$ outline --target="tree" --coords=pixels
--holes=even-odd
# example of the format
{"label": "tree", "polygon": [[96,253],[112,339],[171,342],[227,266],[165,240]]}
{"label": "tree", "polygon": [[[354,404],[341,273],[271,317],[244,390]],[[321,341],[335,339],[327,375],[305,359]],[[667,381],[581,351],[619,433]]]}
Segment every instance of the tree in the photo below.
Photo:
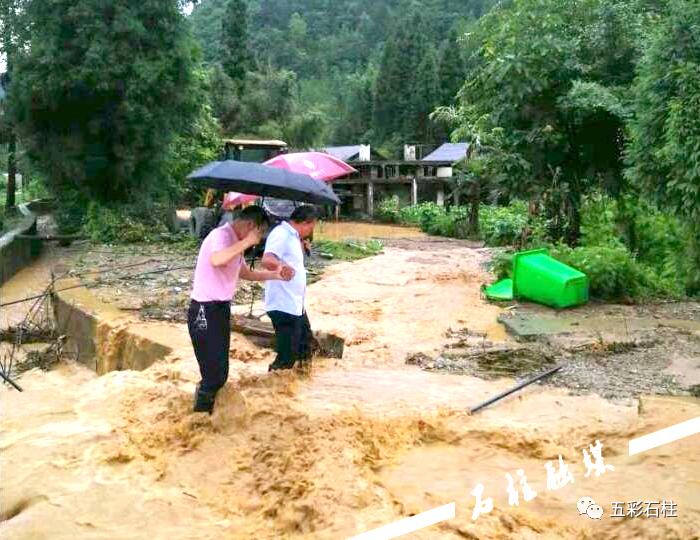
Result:
{"label": "tree", "polygon": [[291,117],[283,129],[285,140],[291,147],[296,149],[305,150],[316,147],[321,144],[327,124],[327,119],[321,111],[313,110],[308,111],[301,111]]}
{"label": "tree", "polygon": [[297,96],[297,78],[294,72],[286,70],[276,70],[268,65],[263,71],[251,73],[246,93],[241,97],[242,118],[241,123],[241,129],[248,133],[254,132],[257,127],[270,122],[280,125],[289,120],[293,113]]}
{"label": "tree", "polygon": [[344,91],[338,91],[338,107],[340,114],[332,138],[333,142],[339,144],[348,144],[367,141],[368,133],[372,127],[372,106],[374,82],[376,78],[376,67],[371,65],[364,73],[351,75],[341,81]]}
{"label": "tree", "polygon": [[[413,136],[416,123],[414,98],[416,94],[417,78],[415,74],[427,50],[427,24],[421,5],[411,4],[397,22],[396,30],[388,40],[383,52],[376,83],[374,103],[374,124],[380,138]],[[406,111],[414,111],[413,114],[406,115]]]}
{"label": "tree", "polygon": [[210,84],[209,98],[211,102],[212,110],[213,115],[217,118],[223,133],[230,135],[237,133],[242,127],[243,120],[242,116],[243,114],[241,100],[236,83],[225,73],[221,65],[217,63],[211,67],[209,74]]}
{"label": "tree", "polygon": [[457,93],[464,83],[466,76],[466,66],[462,52],[462,47],[459,41],[459,32],[454,28],[450,33],[442,48],[439,65],[438,76],[440,82],[441,92],[440,98],[443,105],[447,105],[455,101]]}
{"label": "tree", "polygon": [[6,191],[6,208],[9,209],[15,206],[17,163],[17,136],[13,120],[6,110],[11,79],[13,74],[16,52],[22,45],[24,31],[18,20],[23,9],[24,0],[0,0],[0,55],[4,55],[6,62],[6,73],[0,73],[0,91],[2,95],[0,102],[0,144],[6,140],[8,146],[7,161],[8,180]]}
{"label": "tree", "polygon": [[700,111],[700,4],[691,0],[670,0],[668,13],[653,34],[640,65],[636,85],[635,117],[631,124],[631,142],[628,153],[628,177],[664,206],[673,210],[695,228],[696,268],[700,269],[700,170],[700,126],[697,121]]}
{"label": "tree", "polygon": [[84,211],[87,200],[106,205],[120,204],[141,205],[167,197],[167,161],[174,138],[187,127],[198,113],[202,99],[196,72],[197,55],[178,2],[171,0],[86,0],[77,4],[71,0],[55,0],[49,3],[38,0],[28,0],[26,11],[30,32],[27,46],[17,53],[11,98],[13,116],[24,144],[33,162],[48,181],[50,190],[63,205],[72,200],[74,212]]}
{"label": "tree", "polygon": [[308,25],[304,19],[299,13],[295,12],[292,16],[289,23],[289,36],[293,45],[297,47],[304,47],[306,43],[308,29]]}
{"label": "tree", "polygon": [[236,83],[239,94],[242,93],[246,76],[251,67],[251,58],[248,46],[247,7],[245,0],[229,0],[224,16],[221,22],[221,63],[226,74]]}
{"label": "tree", "polygon": [[410,140],[419,141],[434,141],[434,129],[429,116],[438,105],[440,100],[440,82],[438,78],[438,57],[435,48],[430,45],[425,52],[422,60],[417,70],[413,83],[410,108],[406,112],[406,125],[403,132]]}
{"label": "tree", "polygon": [[[488,160],[493,166],[508,167],[511,174],[488,173],[500,183],[494,187],[503,194],[539,201],[545,208],[553,225],[552,234],[575,244],[578,238],[580,225],[580,208],[583,195],[592,189],[603,188],[616,195],[622,192],[622,157],[624,146],[624,127],[629,115],[623,83],[631,79],[635,68],[628,53],[618,48],[636,46],[631,35],[637,28],[637,23],[603,25],[603,19],[609,15],[605,0],[585,0],[574,3],[563,0],[555,0],[545,3],[538,0],[521,0],[491,12],[479,21],[471,40],[470,74],[460,94],[460,126],[454,136],[479,137],[485,148],[498,147],[498,159]],[[616,46],[618,58],[610,54],[609,49]]]}
{"label": "tree", "polygon": [[397,103],[401,97],[397,94],[402,92],[401,85],[404,79],[397,58],[399,53],[396,39],[389,39],[385,45],[375,85],[373,100],[373,122],[378,134],[383,137],[398,130],[400,118],[397,113]]}
{"label": "tree", "polygon": [[198,206],[200,202],[197,198],[201,190],[196,188],[186,181],[186,176],[192,171],[206,163],[218,159],[221,151],[221,137],[219,127],[208,104],[204,101],[199,113],[185,131],[177,136],[170,148],[170,156],[168,160],[168,176],[173,199],[179,203],[183,203],[192,206]]}

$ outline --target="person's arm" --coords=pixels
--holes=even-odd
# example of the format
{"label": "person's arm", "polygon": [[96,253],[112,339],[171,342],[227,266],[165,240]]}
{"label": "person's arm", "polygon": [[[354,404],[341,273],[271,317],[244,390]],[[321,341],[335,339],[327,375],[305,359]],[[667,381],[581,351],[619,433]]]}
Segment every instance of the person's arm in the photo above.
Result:
{"label": "person's arm", "polygon": [[212,266],[217,267],[226,265],[234,259],[245,252],[249,248],[260,242],[262,234],[258,229],[253,229],[244,239],[239,241],[228,247],[218,250],[214,250],[211,255],[210,260]]}
{"label": "person's arm", "polygon": [[268,270],[273,271],[279,269],[282,265],[281,261],[274,253],[270,252],[266,252],[263,256],[261,262],[262,266]]}
{"label": "person's arm", "polygon": [[280,280],[288,281],[292,278],[289,274],[284,272],[284,267],[282,266],[275,270],[269,270],[255,271],[250,269],[246,263],[241,266],[239,277],[242,279],[250,281],[257,281]]}
{"label": "person's arm", "polygon": [[284,253],[285,234],[278,226],[272,230],[268,236],[261,262],[262,266],[267,270],[274,271],[283,266],[283,263],[280,256],[276,255]]}

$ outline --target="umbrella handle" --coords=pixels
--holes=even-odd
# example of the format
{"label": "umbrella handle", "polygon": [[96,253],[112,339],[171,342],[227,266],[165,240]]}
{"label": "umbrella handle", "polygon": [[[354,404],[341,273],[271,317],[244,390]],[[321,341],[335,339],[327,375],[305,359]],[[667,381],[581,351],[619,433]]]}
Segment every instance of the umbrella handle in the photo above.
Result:
{"label": "umbrella handle", "polygon": [[[252,317],[252,314],[255,297],[255,289],[251,287],[251,300],[249,312],[248,317]],[[252,256],[250,267],[251,271],[253,271],[255,262],[255,255]]]}

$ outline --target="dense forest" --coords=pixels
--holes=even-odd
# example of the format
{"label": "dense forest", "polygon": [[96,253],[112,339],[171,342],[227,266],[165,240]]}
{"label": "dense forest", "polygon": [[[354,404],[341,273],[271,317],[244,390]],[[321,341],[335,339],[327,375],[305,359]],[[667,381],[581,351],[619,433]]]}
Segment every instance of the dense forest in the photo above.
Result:
{"label": "dense forest", "polygon": [[436,106],[450,104],[463,81],[464,59],[458,39],[492,4],[491,0],[430,0],[423,2],[406,2],[402,0],[335,2],[328,0],[297,0],[281,3],[268,0],[231,3],[227,0],[205,0],[194,9],[190,18],[194,34],[201,45],[205,62],[215,70],[215,84],[222,88],[232,88],[225,65],[230,54],[245,56],[249,71],[244,92],[238,100],[217,95],[215,110],[228,133],[242,132],[283,137],[295,145],[350,144],[366,141],[389,146],[390,152],[406,141],[431,143],[445,141],[446,129],[427,118]]}
{"label": "dense forest", "polygon": [[164,217],[174,205],[192,202],[183,178],[195,167],[217,156],[222,135],[249,135],[284,138],[295,149],[368,142],[391,153],[407,142],[469,141],[476,153],[457,167],[447,208],[431,203],[400,209],[396,200],[380,201],[380,215],[385,219],[415,224],[436,235],[483,238],[489,245],[550,246],[560,257],[590,274],[596,295],[609,298],[675,297],[700,293],[700,57],[700,4],[694,0],[412,0],[332,2],[328,0],[202,0],[186,16],[190,2],[171,0],[55,0],[0,0],[0,42],[9,73],[3,77],[7,93],[0,106],[0,158],[33,179],[30,188],[57,197],[59,225],[66,231],[86,230],[96,238],[143,239],[163,230]]}

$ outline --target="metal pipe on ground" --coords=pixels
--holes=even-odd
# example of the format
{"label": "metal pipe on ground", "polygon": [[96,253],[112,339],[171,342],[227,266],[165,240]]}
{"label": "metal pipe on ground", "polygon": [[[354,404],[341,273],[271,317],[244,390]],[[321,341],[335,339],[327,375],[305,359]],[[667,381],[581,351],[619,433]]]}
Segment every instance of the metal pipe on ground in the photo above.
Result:
{"label": "metal pipe on ground", "polygon": [[86,236],[78,235],[61,235],[45,236],[31,235],[21,234],[16,237],[22,239],[34,240],[47,241],[51,242],[56,241],[76,241],[88,239]]}
{"label": "metal pipe on ground", "polygon": [[558,365],[544,372],[534,376],[520,383],[514,387],[501,393],[478,405],[470,410],[469,413],[472,414],[479,411],[492,404],[536,382],[552,375],[561,369],[562,369],[563,365]]}

